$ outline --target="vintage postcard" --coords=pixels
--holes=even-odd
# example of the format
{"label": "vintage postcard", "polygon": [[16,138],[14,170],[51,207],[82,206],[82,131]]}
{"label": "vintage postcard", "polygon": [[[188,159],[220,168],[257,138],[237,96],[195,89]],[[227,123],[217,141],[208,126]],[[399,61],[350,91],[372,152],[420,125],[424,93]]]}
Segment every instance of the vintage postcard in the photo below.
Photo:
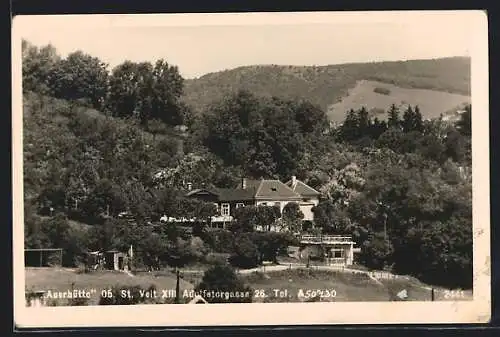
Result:
{"label": "vintage postcard", "polygon": [[488,57],[488,26],[486,13],[479,11],[397,11],[393,12],[350,12],[19,16],[13,19],[13,162],[14,318],[17,327],[64,327],[260,325],[436,323],[481,323],[490,320],[490,243]]}

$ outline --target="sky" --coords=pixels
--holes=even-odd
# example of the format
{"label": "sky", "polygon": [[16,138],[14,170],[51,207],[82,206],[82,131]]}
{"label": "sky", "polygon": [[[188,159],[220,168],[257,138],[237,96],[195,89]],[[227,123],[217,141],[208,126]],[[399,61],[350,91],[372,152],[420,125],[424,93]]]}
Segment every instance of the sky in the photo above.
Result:
{"label": "sky", "polygon": [[470,56],[475,34],[472,23],[481,18],[481,11],[451,11],[429,12],[335,12],[284,13],[203,14],[97,15],[23,16],[14,18],[14,39],[23,38],[38,46],[53,44],[61,56],[77,50],[81,50],[109,64],[110,69],[126,60],[137,61],[154,61],[163,57],[169,64],[177,65],[182,76],[186,78],[194,78],[209,73],[246,65],[265,64],[294,65],[323,65],[344,63],[420,59],[456,56]]}

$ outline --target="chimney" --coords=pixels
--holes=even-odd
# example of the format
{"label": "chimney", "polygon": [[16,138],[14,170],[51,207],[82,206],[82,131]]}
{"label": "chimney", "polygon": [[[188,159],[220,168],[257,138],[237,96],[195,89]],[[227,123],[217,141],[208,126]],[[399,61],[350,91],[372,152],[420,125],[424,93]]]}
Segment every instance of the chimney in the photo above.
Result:
{"label": "chimney", "polygon": [[242,178],[242,182],[241,187],[242,189],[246,189],[247,185],[247,180],[246,178]]}
{"label": "chimney", "polygon": [[295,174],[294,176],[291,176],[291,182],[292,188],[295,188],[297,182]]}
{"label": "chimney", "polygon": [[190,183],[187,183],[187,187],[188,191],[191,191],[192,189],[192,183],[188,182]]}

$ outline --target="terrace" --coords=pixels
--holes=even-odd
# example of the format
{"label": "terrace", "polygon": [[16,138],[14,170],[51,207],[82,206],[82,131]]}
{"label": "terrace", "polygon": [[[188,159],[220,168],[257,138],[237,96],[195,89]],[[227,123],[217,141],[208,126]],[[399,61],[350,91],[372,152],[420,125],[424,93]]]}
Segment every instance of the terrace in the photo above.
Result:
{"label": "terrace", "polygon": [[301,244],[324,244],[328,245],[341,244],[355,244],[351,236],[331,235],[299,235],[298,238]]}

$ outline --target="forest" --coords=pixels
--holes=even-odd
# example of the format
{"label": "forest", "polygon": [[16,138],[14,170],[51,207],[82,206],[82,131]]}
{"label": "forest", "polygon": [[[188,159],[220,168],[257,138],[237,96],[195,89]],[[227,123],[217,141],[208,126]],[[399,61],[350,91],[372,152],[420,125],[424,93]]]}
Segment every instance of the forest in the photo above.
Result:
{"label": "forest", "polygon": [[[102,249],[125,249],[132,243],[145,264],[183,265],[195,262],[210,263],[211,253],[230,253],[231,263],[241,267],[256,266],[264,260],[274,260],[280,251],[295,239],[286,233],[254,232],[252,222],[271,223],[279,216],[273,211],[259,207],[238,212],[235,223],[229,230],[207,231],[203,224],[215,211],[212,205],[184,198],[186,185],[232,187],[243,177],[287,179],[293,175],[322,192],[321,203],[314,209],[316,232],[351,235],[362,249],[358,262],[372,269],[389,269],[396,273],[411,275],[431,284],[468,288],[472,286],[472,244],[471,105],[467,106],[457,123],[439,119],[425,120],[418,106],[387,107],[387,120],[372,119],[365,108],[348,111],[341,126],[331,126],[322,106],[301,97],[264,96],[247,90],[233,90],[198,111],[185,100],[185,82],[176,66],[162,59],[151,62],[124,62],[113,69],[97,58],[80,51],[61,57],[52,45],[37,47],[23,40],[24,202],[25,248],[64,248],[63,264],[74,266],[81,264],[87,251]],[[200,219],[189,234],[184,228],[158,223],[163,214]],[[284,219],[292,224],[297,218],[290,209]],[[129,218],[119,217],[125,211]]]}

